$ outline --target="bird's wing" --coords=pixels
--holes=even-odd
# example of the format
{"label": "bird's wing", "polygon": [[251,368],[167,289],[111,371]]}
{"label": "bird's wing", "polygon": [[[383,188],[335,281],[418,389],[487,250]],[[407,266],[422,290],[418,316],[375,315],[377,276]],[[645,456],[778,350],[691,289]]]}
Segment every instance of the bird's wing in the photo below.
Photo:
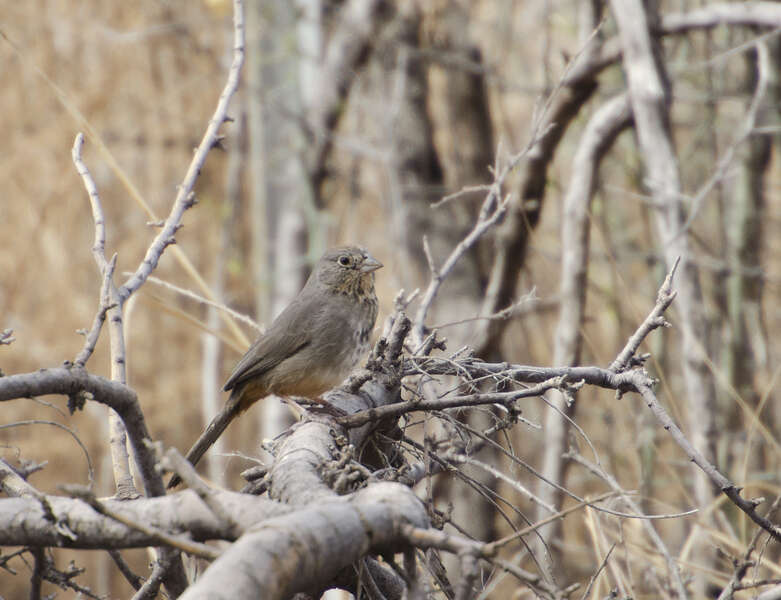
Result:
{"label": "bird's wing", "polygon": [[224,390],[230,390],[247,380],[260,376],[305,347],[311,342],[311,330],[298,322],[303,318],[311,317],[311,311],[296,310],[294,300],[275,320],[265,334],[258,338],[237,364],[224,386]]}

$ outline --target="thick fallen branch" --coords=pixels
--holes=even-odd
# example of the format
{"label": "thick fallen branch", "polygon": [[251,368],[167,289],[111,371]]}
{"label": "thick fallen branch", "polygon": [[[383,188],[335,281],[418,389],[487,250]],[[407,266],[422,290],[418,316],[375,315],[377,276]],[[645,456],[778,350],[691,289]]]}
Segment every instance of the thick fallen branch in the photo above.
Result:
{"label": "thick fallen branch", "polygon": [[407,546],[401,529],[405,525],[427,528],[428,520],[423,505],[410,489],[398,483],[382,482],[373,484],[347,497],[338,497],[315,503],[291,514],[267,520],[243,536],[209,567],[202,576],[181,598],[188,600],[199,598],[240,600],[246,598],[280,599],[289,597],[296,593],[320,590],[340,571],[370,553],[392,553]]}
{"label": "thick fallen branch", "polygon": [[[153,546],[159,542],[156,538],[99,513],[82,500],[58,496],[46,495],[44,503],[33,497],[27,497],[0,499],[0,546],[45,546],[85,549],[120,549]],[[234,540],[220,519],[190,489],[170,496],[131,500],[104,499],[100,502],[114,513],[121,514],[130,521],[144,524],[152,528],[169,532],[186,532],[191,540],[202,541],[218,539]],[[294,509],[266,499],[230,491],[215,491],[217,499],[236,519],[239,532],[243,532],[265,519],[288,513]]]}

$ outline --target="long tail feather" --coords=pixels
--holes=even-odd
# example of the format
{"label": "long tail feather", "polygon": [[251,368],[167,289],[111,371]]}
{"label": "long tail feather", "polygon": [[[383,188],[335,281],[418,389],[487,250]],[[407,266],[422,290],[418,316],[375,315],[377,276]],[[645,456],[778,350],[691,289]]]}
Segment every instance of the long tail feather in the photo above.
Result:
{"label": "long tail feather", "polygon": [[[239,394],[232,394],[224,407],[212,420],[196,442],[187,453],[186,458],[192,465],[196,465],[200,459],[205,453],[216,441],[235,417],[239,415],[242,411]],[[175,474],[169,482],[167,487],[170,489],[181,483],[181,479]]]}

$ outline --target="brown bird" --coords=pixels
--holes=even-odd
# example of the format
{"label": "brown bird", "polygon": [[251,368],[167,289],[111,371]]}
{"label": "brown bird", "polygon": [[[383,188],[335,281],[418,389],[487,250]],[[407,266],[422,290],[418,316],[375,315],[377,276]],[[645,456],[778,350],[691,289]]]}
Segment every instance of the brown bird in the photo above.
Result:
{"label": "brown bird", "polygon": [[[302,290],[253,344],[240,360],[224,386],[231,394],[221,412],[217,414],[187,454],[188,461],[194,466],[233,420],[259,399],[272,394],[283,396],[301,396],[313,399],[342,382],[367,351],[378,310],[378,303],[374,287],[374,271],[384,266],[362,248],[349,246],[328,250],[319,260]],[[175,474],[168,484],[169,489],[181,481]]]}

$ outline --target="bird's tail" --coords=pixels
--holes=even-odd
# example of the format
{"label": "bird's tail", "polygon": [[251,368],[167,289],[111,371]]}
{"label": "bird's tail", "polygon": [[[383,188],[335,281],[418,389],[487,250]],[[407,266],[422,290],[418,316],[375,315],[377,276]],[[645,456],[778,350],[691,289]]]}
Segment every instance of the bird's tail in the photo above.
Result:
{"label": "bird's tail", "polygon": [[[187,453],[186,458],[192,465],[196,465],[200,459],[205,453],[216,441],[235,417],[239,415],[243,410],[241,399],[241,394],[234,393],[238,390],[234,390],[223,408],[212,420],[196,442]],[[182,482],[178,475],[174,474],[167,486],[170,489]]]}

